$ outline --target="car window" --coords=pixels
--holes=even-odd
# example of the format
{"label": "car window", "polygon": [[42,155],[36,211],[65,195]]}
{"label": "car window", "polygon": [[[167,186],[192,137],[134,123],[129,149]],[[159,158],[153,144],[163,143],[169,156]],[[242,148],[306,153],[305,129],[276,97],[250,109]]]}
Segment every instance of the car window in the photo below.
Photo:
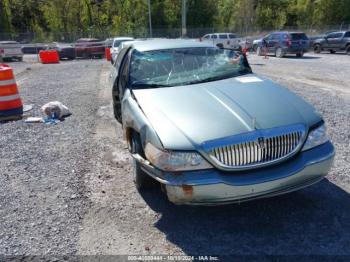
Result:
{"label": "car window", "polygon": [[209,35],[206,35],[202,38],[206,39],[209,39]]}
{"label": "car window", "polygon": [[305,33],[291,33],[290,36],[291,36],[291,40],[308,40],[308,38]]}
{"label": "car window", "polygon": [[344,36],[345,37],[349,37],[350,39],[350,31],[348,32],[346,32]]}
{"label": "car window", "polygon": [[270,34],[266,36],[262,39],[267,40],[271,40],[272,36],[272,34]]}
{"label": "car window", "polygon": [[212,40],[213,39],[217,39],[217,35],[211,35]]}
{"label": "car window", "polygon": [[237,36],[233,34],[229,34],[229,38],[232,39],[237,38]]}
{"label": "car window", "polygon": [[336,38],[336,33],[331,33],[327,35],[327,38]]}
{"label": "car window", "polygon": [[120,40],[115,40],[113,44],[113,47],[118,47],[122,41]]}
{"label": "car window", "polygon": [[135,50],[133,51],[130,66],[130,83],[133,88],[147,88],[147,86],[173,86],[186,85],[223,79],[251,73],[250,67],[245,57],[232,50],[215,48],[216,47],[198,47],[194,48],[189,48],[171,49],[142,52]]}
{"label": "car window", "polygon": [[227,37],[228,39],[227,34],[219,34],[219,38],[222,39],[227,39]]}
{"label": "car window", "polygon": [[279,40],[280,39],[280,35],[278,34],[272,34],[271,36],[271,40]]}
{"label": "car window", "polygon": [[334,38],[341,38],[343,35],[343,33],[335,33],[334,36]]}

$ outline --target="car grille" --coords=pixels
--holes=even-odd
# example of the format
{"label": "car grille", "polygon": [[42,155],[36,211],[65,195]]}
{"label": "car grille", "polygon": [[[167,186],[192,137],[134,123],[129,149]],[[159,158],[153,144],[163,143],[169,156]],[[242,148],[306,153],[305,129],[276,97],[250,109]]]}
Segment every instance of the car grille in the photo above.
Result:
{"label": "car grille", "polygon": [[227,167],[246,167],[257,166],[277,161],[293,154],[299,147],[303,140],[304,132],[300,130],[287,133],[280,135],[268,137],[259,137],[251,141],[248,141],[212,148],[209,154],[220,165]]}

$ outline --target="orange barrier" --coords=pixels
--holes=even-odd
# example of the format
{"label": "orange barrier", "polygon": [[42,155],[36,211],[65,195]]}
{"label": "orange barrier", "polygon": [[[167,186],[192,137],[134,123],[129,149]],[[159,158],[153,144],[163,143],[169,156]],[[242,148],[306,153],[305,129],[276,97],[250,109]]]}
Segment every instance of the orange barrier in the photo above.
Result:
{"label": "orange barrier", "polygon": [[39,55],[40,59],[43,64],[54,63],[59,63],[59,55],[57,51],[55,50],[41,50],[39,53]]}
{"label": "orange barrier", "polygon": [[111,61],[111,55],[110,48],[106,47],[105,50],[105,56],[107,60],[107,61]]}
{"label": "orange barrier", "polygon": [[23,105],[19,95],[17,85],[14,77],[12,68],[4,64],[0,64],[0,120],[6,120],[17,119],[21,117],[23,113]]}

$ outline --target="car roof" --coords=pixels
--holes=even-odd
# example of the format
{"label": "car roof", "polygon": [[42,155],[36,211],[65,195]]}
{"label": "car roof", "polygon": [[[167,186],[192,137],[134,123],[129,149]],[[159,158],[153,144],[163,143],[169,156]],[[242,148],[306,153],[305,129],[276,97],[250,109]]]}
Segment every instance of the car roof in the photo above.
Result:
{"label": "car roof", "polygon": [[213,47],[213,45],[211,44],[200,42],[193,41],[189,40],[175,39],[153,39],[155,40],[136,41],[130,44],[133,48],[138,50],[139,51],[149,51],[156,50],[173,49],[186,48],[207,47]]}

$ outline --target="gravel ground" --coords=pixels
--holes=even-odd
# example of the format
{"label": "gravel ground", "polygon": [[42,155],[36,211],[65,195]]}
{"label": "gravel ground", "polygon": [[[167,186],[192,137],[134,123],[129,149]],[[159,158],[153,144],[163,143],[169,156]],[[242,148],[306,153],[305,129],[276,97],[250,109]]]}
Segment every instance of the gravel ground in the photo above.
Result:
{"label": "gravel ground", "polygon": [[284,85],[310,102],[323,114],[337,151],[335,165],[325,180],[311,187],[283,196],[239,204],[215,207],[198,207],[176,206],[168,202],[165,196],[157,189],[140,195],[133,186],[131,176],[131,159],[127,152],[120,125],[113,119],[110,95],[107,82],[110,65],[100,60],[64,62],[58,65],[42,65],[31,62],[13,64],[19,75],[16,80],[20,82],[22,99],[25,103],[35,104],[31,115],[40,115],[39,107],[49,101],[58,100],[69,106],[74,114],[58,125],[26,124],[20,121],[0,125],[0,161],[1,167],[0,186],[0,255],[58,255],[175,254],[297,255],[350,255],[350,183],[349,128],[350,116],[350,79],[349,56],[323,54],[318,55],[308,55],[304,58],[265,59],[252,55],[248,56],[254,71],[267,76]]}

